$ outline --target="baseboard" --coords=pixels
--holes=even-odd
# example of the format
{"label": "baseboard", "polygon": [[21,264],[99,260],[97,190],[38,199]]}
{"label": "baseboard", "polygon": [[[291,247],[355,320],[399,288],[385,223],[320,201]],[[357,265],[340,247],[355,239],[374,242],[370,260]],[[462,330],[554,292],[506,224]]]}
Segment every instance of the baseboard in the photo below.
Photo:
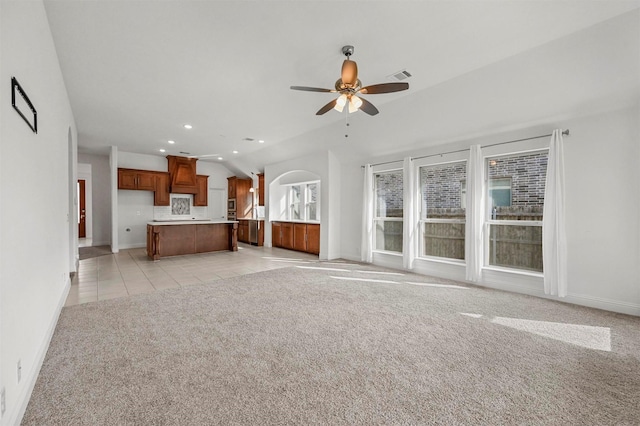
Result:
{"label": "baseboard", "polygon": [[635,303],[631,303],[580,294],[569,293],[566,298],[556,298],[555,300],[565,301],[571,303],[594,308],[625,314],[636,316],[640,316],[640,304]]}
{"label": "baseboard", "polygon": [[135,248],[146,248],[146,241],[145,243],[129,244],[120,244],[118,248],[118,250],[130,249]]}
{"label": "baseboard", "polygon": [[55,330],[63,307],[69,294],[71,282],[68,277],[62,294],[48,328],[47,333],[36,355],[34,366],[27,377],[24,377],[26,384],[18,396],[16,407],[18,408],[13,414],[9,413],[7,425],[19,425],[24,417],[30,398],[34,388]]}
{"label": "baseboard", "polygon": [[346,260],[356,262],[362,262],[360,257],[358,256],[344,255],[344,254],[340,256],[340,258]]}

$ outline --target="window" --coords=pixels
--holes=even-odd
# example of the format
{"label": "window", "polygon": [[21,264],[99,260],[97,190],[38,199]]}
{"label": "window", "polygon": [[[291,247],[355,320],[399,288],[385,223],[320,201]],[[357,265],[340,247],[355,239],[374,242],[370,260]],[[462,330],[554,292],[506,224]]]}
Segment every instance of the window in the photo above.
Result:
{"label": "window", "polygon": [[403,174],[402,170],[395,170],[386,172],[374,173],[374,191],[375,197],[374,204],[374,225],[375,229],[374,246],[374,250],[394,252],[402,253],[403,245]]}
{"label": "window", "polygon": [[289,191],[289,220],[300,220],[301,218],[300,210],[301,192],[301,185],[291,185]]}
{"label": "window", "polygon": [[315,221],[319,220],[317,204],[318,196],[318,183],[311,183],[306,186],[306,191],[305,195],[306,205],[305,204],[306,212],[306,216],[307,220]]}
{"label": "window", "polygon": [[289,185],[287,194],[288,208],[287,220],[298,221],[320,221],[319,206],[319,197],[320,181],[304,183]]}
{"label": "window", "polygon": [[420,226],[420,256],[427,256],[463,260],[465,256],[465,222],[466,216],[464,199],[466,195],[466,161],[451,163],[423,166],[419,168],[421,203]]}
{"label": "window", "polygon": [[487,222],[489,230],[487,257],[485,264],[495,266],[542,272],[542,221],[548,152],[544,151],[489,158],[486,164],[489,180],[487,199]]}
{"label": "window", "polygon": [[[489,183],[489,196],[492,201],[492,207],[497,206],[511,206],[511,178],[490,178]],[[462,208],[466,208],[466,181],[463,181],[461,185],[461,198]]]}

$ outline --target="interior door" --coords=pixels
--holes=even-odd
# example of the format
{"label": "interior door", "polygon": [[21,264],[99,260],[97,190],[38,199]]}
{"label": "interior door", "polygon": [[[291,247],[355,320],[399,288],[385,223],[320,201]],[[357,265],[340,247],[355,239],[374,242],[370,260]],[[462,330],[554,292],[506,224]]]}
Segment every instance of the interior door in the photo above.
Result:
{"label": "interior door", "polygon": [[86,202],[85,187],[86,181],[81,179],[78,182],[78,198],[79,202],[78,221],[78,238],[86,238]]}

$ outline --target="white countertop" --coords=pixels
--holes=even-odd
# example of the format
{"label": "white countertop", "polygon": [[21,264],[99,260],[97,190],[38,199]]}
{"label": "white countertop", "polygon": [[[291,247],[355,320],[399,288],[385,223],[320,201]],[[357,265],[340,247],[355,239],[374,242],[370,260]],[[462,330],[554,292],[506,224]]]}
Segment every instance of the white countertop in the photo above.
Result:
{"label": "white countertop", "polygon": [[165,221],[156,221],[146,222],[150,225],[156,226],[159,225],[181,225],[204,224],[228,224],[237,223],[237,221],[221,220],[169,220]]}

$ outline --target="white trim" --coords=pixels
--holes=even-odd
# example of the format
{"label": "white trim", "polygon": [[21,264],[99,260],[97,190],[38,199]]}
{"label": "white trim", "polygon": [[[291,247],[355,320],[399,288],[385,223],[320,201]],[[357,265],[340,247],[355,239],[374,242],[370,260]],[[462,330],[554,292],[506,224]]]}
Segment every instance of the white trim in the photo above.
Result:
{"label": "white trim", "polygon": [[419,259],[427,262],[431,262],[440,263],[458,266],[466,267],[466,261],[462,259],[457,259],[441,257],[433,256],[419,256],[415,259]]}
{"label": "white trim", "polygon": [[568,295],[561,300],[555,297],[545,296],[547,298],[564,302],[567,302],[589,307],[636,316],[640,316],[640,304],[625,302],[609,299],[574,293],[568,293]]}
{"label": "white trim", "polygon": [[[136,248],[146,248],[146,242],[144,243],[137,243],[127,244],[123,244],[118,247],[119,250],[129,249]],[[118,252],[113,252],[116,253]]]}
{"label": "white trim", "polygon": [[535,226],[542,227],[542,221],[518,220],[502,220],[488,219],[485,224],[492,225],[518,226]]}
{"label": "white trim", "polygon": [[60,316],[62,309],[64,306],[70,290],[71,281],[68,274],[66,282],[63,290],[46,333],[45,338],[42,342],[35,356],[34,363],[34,368],[28,370],[28,375],[26,378],[26,385],[22,387],[22,391],[18,394],[17,402],[13,407],[17,407],[17,411],[7,413],[7,425],[16,425],[20,424],[26,411],[29,401],[41,369]]}
{"label": "white trim", "polygon": [[541,272],[532,271],[523,269],[503,267],[492,265],[482,266],[483,270],[493,271],[510,274],[527,276],[541,278],[545,275]]}
{"label": "white trim", "polygon": [[403,255],[399,253],[381,252],[377,251],[373,251],[373,264],[394,269],[403,270]]}

